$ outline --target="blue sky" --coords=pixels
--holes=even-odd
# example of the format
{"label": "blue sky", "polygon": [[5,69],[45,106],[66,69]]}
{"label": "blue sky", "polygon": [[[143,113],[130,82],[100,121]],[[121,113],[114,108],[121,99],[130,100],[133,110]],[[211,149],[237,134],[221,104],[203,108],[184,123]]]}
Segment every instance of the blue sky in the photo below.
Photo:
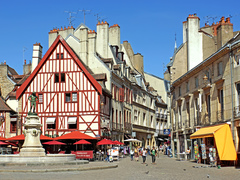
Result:
{"label": "blue sky", "polygon": [[[43,46],[43,56],[48,49],[48,32],[55,27],[60,28],[68,25],[68,19],[69,14],[64,11],[76,12],[79,10],[92,10],[86,17],[86,25],[93,30],[96,30],[97,19],[95,15],[98,14],[103,20],[108,22],[110,26],[114,24],[119,24],[121,29],[121,42],[127,40],[132,46],[134,53],[141,53],[144,57],[144,70],[149,73],[162,77],[165,67],[173,53],[176,32],[177,46],[180,46],[182,42],[182,22],[185,21],[188,15],[196,13],[200,19],[201,28],[207,21],[207,17],[216,17],[215,22],[219,21],[222,16],[228,17],[230,15],[232,16],[231,21],[233,23],[234,31],[240,30],[240,14],[239,9],[240,5],[240,1],[221,1],[179,1],[173,0],[169,1],[153,0],[149,1],[143,0],[124,0],[120,1],[98,0],[60,0],[56,1],[52,0],[30,1],[25,0],[19,1],[16,0],[6,1],[1,0],[0,3],[0,9],[1,27],[0,32],[1,36],[0,45],[0,63],[5,61],[8,65],[16,70],[20,74],[22,74],[23,56],[23,48],[25,48],[24,57],[28,63],[32,58],[32,46],[37,42]],[[73,22],[75,28],[84,21],[83,13],[73,14],[76,18]],[[214,20],[211,19],[209,21],[211,25]]]}

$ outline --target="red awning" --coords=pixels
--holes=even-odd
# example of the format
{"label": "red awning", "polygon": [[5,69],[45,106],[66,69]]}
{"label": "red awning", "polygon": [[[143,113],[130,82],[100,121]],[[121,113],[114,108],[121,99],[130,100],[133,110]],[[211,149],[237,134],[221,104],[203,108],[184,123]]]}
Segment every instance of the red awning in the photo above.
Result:
{"label": "red awning", "polygon": [[72,132],[67,134],[54,138],[55,140],[64,139],[96,139],[96,137],[93,137],[86,134],[82,133],[79,131],[74,131]]}
{"label": "red awning", "polygon": [[[25,136],[22,134],[17,136],[15,136],[7,139],[5,140],[11,141],[24,140],[25,140]],[[42,135],[40,135],[40,140],[52,140],[52,138]]]}

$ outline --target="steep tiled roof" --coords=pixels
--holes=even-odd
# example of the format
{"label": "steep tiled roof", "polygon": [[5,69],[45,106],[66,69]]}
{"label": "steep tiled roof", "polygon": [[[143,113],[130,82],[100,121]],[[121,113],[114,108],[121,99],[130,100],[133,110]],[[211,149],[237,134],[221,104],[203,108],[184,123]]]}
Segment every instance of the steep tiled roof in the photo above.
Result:
{"label": "steep tiled roof", "polygon": [[9,67],[8,66],[8,70],[11,74],[12,75],[18,75],[18,74],[13,68]]}
{"label": "steep tiled roof", "polygon": [[1,96],[0,99],[0,111],[13,111],[5,102]]}

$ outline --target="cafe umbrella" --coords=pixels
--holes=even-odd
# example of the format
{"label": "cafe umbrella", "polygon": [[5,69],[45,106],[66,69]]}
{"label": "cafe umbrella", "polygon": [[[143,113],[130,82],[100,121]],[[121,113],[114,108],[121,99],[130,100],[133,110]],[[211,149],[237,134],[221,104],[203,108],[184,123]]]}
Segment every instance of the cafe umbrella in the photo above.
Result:
{"label": "cafe umbrella", "polygon": [[108,139],[104,139],[100,141],[96,144],[99,145],[113,145],[114,143],[112,140]]}
{"label": "cafe umbrella", "polygon": [[55,145],[66,145],[66,143],[61,142],[53,140],[54,141],[49,141],[41,144],[48,145],[54,145],[54,149],[55,149]]}
{"label": "cafe umbrella", "polygon": [[0,146],[3,145],[7,145],[9,144],[2,141],[0,141]]}
{"label": "cafe umbrella", "polygon": [[83,145],[86,144],[91,144],[91,143],[85,140],[80,140],[74,143],[75,146],[76,144],[76,152],[77,150],[77,146],[78,144],[82,144],[82,151],[83,149]]}

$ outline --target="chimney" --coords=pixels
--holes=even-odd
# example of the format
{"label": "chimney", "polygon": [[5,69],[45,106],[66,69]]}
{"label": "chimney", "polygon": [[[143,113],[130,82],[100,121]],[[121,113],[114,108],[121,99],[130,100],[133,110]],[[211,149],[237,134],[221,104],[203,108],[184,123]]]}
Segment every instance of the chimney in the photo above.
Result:
{"label": "chimney", "polygon": [[199,34],[200,25],[200,21],[199,17],[195,14],[191,15],[189,15],[187,19],[187,24],[186,41],[188,42],[187,45],[187,55],[188,60],[187,69],[189,70],[191,69],[201,62],[202,62],[203,58],[202,47],[202,37],[200,32]]}
{"label": "chimney", "polygon": [[96,49],[97,53],[98,53],[104,58],[108,58],[108,50],[109,46],[108,48],[109,40],[109,25],[106,21],[104,22],[98,22],[97,27],[97,38]]}
{"label": "chimney", "polygon": [[222,17],[217,27],[217,49],[219,49],[228,41],[232,38],[233,38],[233,25],[230,21],[230,17],[226,18],[226,22],[224,17]]}
{"label": "chimney", "polygon": [[113,46],[117,46],[120,47],[120,26],[117,24],[115,24],[109,28],[109,44]]}
{"label": "chimney", "polygon": [[25,75],[31,72],[31,60],[28,65],[26,62],[26,60],[24,60],[23,71],[24,76]]}
{"label": "chimney", "polygon": [[143,56],[139,53],[135,54],[134,53],[133,59],[133,63],[134,67],[137,71],[143,75],[144,75],[143,59]]}
{"label": "chimney", "polygon": [[79,36],[80,42],[80,50],[79,55],[81,60],[88,66],[88,28],[84,27],[82,28],[80,28],[80,38]]}
{"label": "chimney", "polygon": [[33,70],[35,69],[42,58],[42,45],[41,47],[40,43],[37,43],[33,45],[33,49],[32,62],[32,68],[31,72],[35,71]]}
{"label": "chimney", "polygon": [[94,54],[96,53],[96,34],[95,30],[92,30],[88,31],[88,43],[89,41],[88,46],[89,57],[90,55],[91,57],[95,55]]}

